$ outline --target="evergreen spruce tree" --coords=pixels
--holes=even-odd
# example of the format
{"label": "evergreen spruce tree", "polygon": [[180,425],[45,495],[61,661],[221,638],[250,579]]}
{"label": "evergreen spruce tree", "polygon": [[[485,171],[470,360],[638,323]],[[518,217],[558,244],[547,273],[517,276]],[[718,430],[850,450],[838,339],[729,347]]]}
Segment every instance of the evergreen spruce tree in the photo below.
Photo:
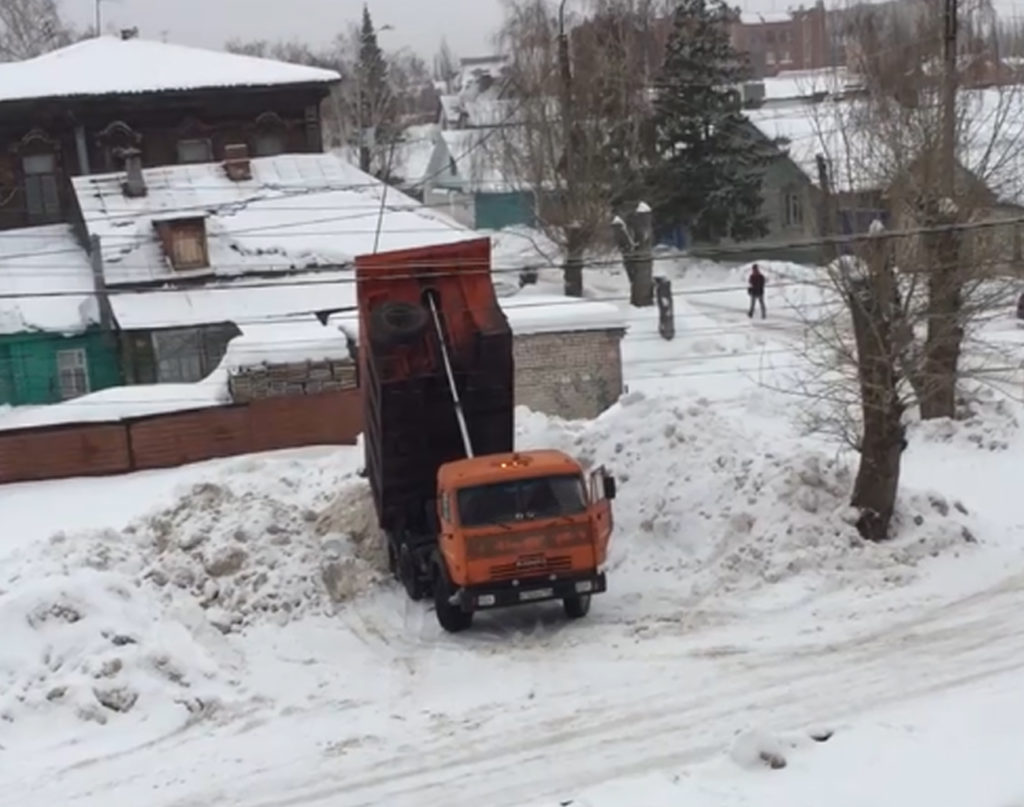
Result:
{"label": "evergreen spruce tree", "polygon": [[[368,7],[364,5],[360,36],[359,59],[356,67],[358,82],[358,106],[360,137],[364,137],[366,130],[372,129],[374,133],[374,142],[379,153],[383,150],[383,161],[387,158],[387,146],[396,136],[395,106],[389,83],[387,63],[379,46],[376,32]],[[360,139],[360,166],[363,171],[371,172],[373,151],[368,143]],[[386,165],[380,164],[375,172],[379,175],[386,170]]]}
{"label": "evergreen spruce tree", "polygon": [[729,38],[729,22],[732,12],[723,0],[680,0],[674,10],[674,27],[668,42],[664,65],[656,89],[654,118],[656,154],[653,184],[657,189],[656,210],[660,223],[685,223],[694,239],[713,242],[725,237],[741,240],[766,234],[766,225],[760,214],[762,177],[771,152],[753,136],[742,110],[739,85],[751,75],[745,59],[732,48]]}

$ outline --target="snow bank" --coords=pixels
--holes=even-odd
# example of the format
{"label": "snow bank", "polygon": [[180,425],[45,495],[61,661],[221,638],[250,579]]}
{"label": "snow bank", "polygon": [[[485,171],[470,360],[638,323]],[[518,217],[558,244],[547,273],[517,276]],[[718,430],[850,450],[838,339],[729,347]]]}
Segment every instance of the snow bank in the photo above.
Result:
{"label": "snow bank", "polygon": [[1009,449],[1012,442],[1020,433],[1020,424],[1013,406],[1003,397],[989,387],[977,386],[958,398],[958,420],[951,420],[946,418],[927,421],[914,421],[908,424],[908,439],[914,441],[920,440],[929,443],[941,443],[987,451],[1004,451]]}
{"label": "snow bank", "polygon": [[285,322],[240,325],[241,334],[229,342],[221,367],[229,370],[264,364],[279,364],[311,361],[346,360],[351,358],[346,334],[336,327],[322,325],[316,320],[312,318]]}
{"label": "snow bank", "polygon": [[908,583],[914,576],[914,566],[927,557],[968,548],[975,541],[965,506],[933,492],[904,491],[895,520],[895,540],[879,545],[864,542],[855,528],[856,514],[848,505],[852,484],[851,468],[834,457],[789,445],[772,445],[772,436],[746,431],[735,420],[719,416],[710,402],[700,399],[681,404],[677,397],[649,397],[633,392],[592,424],[560,421],[519,409],[519,438],[521,448],[549,445],[575,454],[588,466],[606,465],[618,476],[621,491],[615,504],[616,534],[611,550],[613,563],[643,591],[654,573],[663,573],[690,587],[694,597],[724,597],[764,588],[766,596],[799,596],[836,585],[873,587]]}
{"label": "snow bank", "polygon": [[154,595],[119,572],[102,570],[102,558],[96,557],[92,568],[81,567],[64,574],[19,576],[0,587],[0,631],[5,639],[0,645],[0,721],[15,723],[22,717],[62,711],[79,719],[104,724],[117,714],[166,708],[180,709],[183,717],[206,713],[234,691],[221,663],[206,645],[211,641],[199,624],[191,628],[180,618],[174,618]]}
{"label": "snow bank", "polygon": [[92,422],[111,422],[131,418],[230,404],[226,371],[218,370],[202,381],[190,384],[160,384],[114,387],[57,404],[37,407],[17,407],[0,413],[0,431],[53,425]]}
{"label": "snow bank", "polygon": [[223,637],[257,624],[283,625],[308,614],[328,614],[388,579],[386,560],[366,482],[354,476],[348,453],[330,452],[322,459],[250,458],[209,466],[220,470],[204,480],[178,489],[168,505],[130,522],[126,528],[57,533],[47,539],[28,542],[4,558],[0,576],[0,723],[59,709],[77,719],[100,722],[139,709],[144,716],[161,709],[189,720],[246,695],[233,684],[241,659]]}

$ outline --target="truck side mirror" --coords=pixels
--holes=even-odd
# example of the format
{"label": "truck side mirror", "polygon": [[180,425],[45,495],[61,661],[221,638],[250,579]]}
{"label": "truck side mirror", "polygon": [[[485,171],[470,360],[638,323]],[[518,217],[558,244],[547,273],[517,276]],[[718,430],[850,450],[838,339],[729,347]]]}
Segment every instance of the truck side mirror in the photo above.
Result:
{"label": "truck side mirror", "polygon": [[615,477],[608,475],[603,476],[604,497],[610,501],[615,499],[617,490],[616,481]]}

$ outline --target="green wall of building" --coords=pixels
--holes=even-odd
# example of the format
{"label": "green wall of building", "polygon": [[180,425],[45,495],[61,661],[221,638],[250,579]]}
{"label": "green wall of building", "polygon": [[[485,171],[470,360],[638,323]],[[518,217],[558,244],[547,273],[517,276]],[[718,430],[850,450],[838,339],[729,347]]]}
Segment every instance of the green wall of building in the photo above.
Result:
{"label": "green wall of building", "polygon": [[535,214],[532,194],[528,192],[478,192],[474,194],[475,208],[475,225],[477,229],[499,230],[505,227],[519,225],[532,226],[535,222]]}
{"label": "green wall of building", "polygon": [[58,352],[72,350],[85,350],[89,392],[121,384],[121,375],[116,344],[112,337],[95,330],[78,335],[67,337],[50,333],[23,333],[0,336],[0,404],[20,405],[56,403],[62,400],[58,359]]}

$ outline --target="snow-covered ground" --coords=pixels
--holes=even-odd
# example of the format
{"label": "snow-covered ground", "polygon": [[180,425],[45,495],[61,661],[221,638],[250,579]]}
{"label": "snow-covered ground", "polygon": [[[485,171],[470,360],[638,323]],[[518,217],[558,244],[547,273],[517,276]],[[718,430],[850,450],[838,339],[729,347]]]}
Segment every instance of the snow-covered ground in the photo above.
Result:
{"label": "snow-covered ground", "polygon": [[[676,288],[677,339],[659,338],[653,311],[628,311],[620,275],[611,271],[587,277],[588,294],[622,306],[630,323],[624,350],[629,393],[595,422],[566,422],[519,410],[519,445],[560,447],[612,470],[620,480],[608,591],[584,621],[568,623],[554,605],[487,615],[467,634],[444,635],[426,604],[410,602],[386,574],[357,448],[321,448],[246,457],[120,478],[25,484],[0,488],[0,637],[0,789],[5,804],[92,807],[143,803],[153,807],[423,805],[522,807],[864,805],[1009,807],[1024,800],[1019,730],[1023,717],[1024,510],[1019,507],[1022,405],[1019,373],[970,391],[971,417],[956,423],[912,425],[894,541],[866,546],[850,523],[851,458],[823,437],[804,434],[799,415],[810,404],[786,393],[801,364],[802,326],[819,293],[798,270],[768,265],[770,281],[790,270],[793,284],[769,298],[769,320],[746,319],[743,267],[668,267]],[[992,325],[1011,347],[1013,329]],[[537,295],[555,289],[544,272]]]}

